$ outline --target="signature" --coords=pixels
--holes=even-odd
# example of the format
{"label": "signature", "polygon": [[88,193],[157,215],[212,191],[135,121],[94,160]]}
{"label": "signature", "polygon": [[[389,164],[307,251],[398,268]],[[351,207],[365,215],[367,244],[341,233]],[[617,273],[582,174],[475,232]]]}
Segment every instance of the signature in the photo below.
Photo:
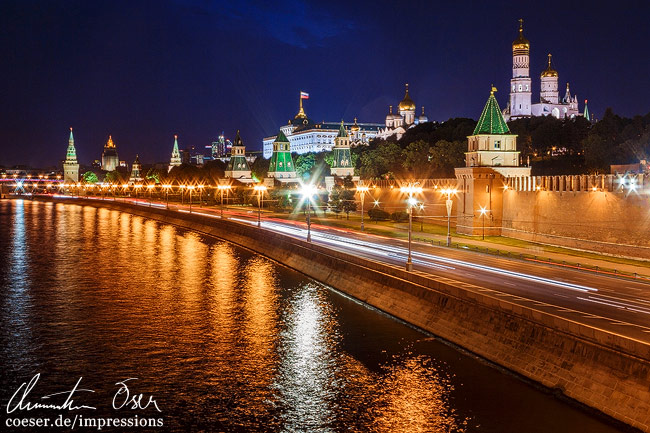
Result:
{"label": "signature", "polygon": [[[28,382],[22,383],[11,397],[7,405],[6,413],[11,413],[17,410],[49,409],[66,410],[72,411],[82,409],[96,409],[95,407],[83,405],[75,405],[73,398],[75,392],[95,392],[92,390],[78,388],[81,382],[82,378],[81,376],[73,388],[69,391],[65,391],[42,396],[41,399],[44,400],[58,395],[67,394],[65,401],[61,404],[54,404],[32,403],[28,399],[30,393],[40,378],[40,373],[38,373]],[[15,398],[18,401],[14,402]]]}
{"label": "signature", "polygon": [[[8,414],[18,410],[52,409],[73,411],[83,409],[96,410],[96,407],[80,404],[75,404],[75,398],[80,394],[86,392],[95,393],[95,390],[79,388],[83,377],[80,377],[72,389],[68,391],[64,391],[46,395],[40,397],[40,400],[45,400],[62,395],[66,395],[65,399],[61,404],[33,402],[36,398],[35,397],[30,400],[30,394],[40,378],[40,373],[36,373],[29,382],[25,382],[20,385],[9,400],[6,411]],[[143,394],[132,394],[126,382],[137,380],[137,378],[129,378],[114,384],[119,387],[113,396],[112,403],[113,409],[118,410],[122,409],[143,410],[151,407],[158,411],[162,413],[154,397],[150,395],[148,397]]]}

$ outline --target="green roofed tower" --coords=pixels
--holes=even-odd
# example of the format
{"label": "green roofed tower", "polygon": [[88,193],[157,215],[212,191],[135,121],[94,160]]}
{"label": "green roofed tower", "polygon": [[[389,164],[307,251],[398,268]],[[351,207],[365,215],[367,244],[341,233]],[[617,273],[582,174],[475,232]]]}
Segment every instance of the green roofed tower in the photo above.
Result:
{"label": "green roofed tower", "polygon": [[350,140],[346,130],[345,129],[343,121],[341,121],[339,132],[335,140],[335,145],[332,150],[333,156],[333,160],[331,168],[331,175],[340,177],[353,176],[354,174],[354,168],[351,163]]}
{"label": "green roofed tower", "polygon": [[280,130],[273,144],[273,153],[271,157],[268,172],[268,176],[277,179],[281,181],[296,180],[296,176],[295,167],[292,159],[289,140],[283,132]]}
{"label": "green roofed tower", "polygon": [[64,182],[67,183],[69,182],[76,183],[79,181],[79,166],[76,154],[76,149],[74,143],[74,139],[72,129],[70,126],[70,132],[68,148],[67,149],[66,158],[63,164],[64,176]]}
{"label": "green roofed tower", "polygon": [[242,182],[252,182],[251,170],[245,156],[245,147],[241,138],[239,130],[238,130],[232,146],[230,159],[225,172],[225,177],[236,179]]}
{"label": "green roofed tower", "polygon": [[497,89],[492,87],[488,100],[476,126],[473,135],[468,137],[468,152],[466,152],[466,167],[492,167],[496,166],[515,167],[519,166],[519,153],[516,148],[516,139],[517,135],[511,134],[494,95]]}

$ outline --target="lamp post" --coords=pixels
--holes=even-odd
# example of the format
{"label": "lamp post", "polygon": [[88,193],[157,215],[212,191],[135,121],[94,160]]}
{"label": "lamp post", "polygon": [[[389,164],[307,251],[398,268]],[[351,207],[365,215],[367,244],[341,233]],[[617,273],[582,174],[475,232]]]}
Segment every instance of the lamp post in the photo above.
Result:
{"label": "lamp post", "polygon": [[221,209],[220,211],[221,217],[223,220],[224,195],[224,191],[227,190],[231,189],[231,186],[229,185],[221,185],[221,184],[216,186],[219,190],[221,195]]}
{"label": "lamp post", "polygon": [[261,209],[262,205],[263,193],[267,190],[266,186],[262,185],[263,184],[259,184],[254,186],[254,190],[257,191],[258,195],[258,228],[261,228]]}
{"label": "lamp post", "polygon": [[453,205],[453,200],[451,200],[451,195],[457,193],[457,189],[453,188],[445,188],[440,191],[447,196],[446,202],[446,206],[448,221],[448,225],[447,240],[446,244],[448,247],[451,246],[450,222],[451,213]]}
{"label": "lamp post", "polygon": [[361,231],[364,231],[364,202],[365,194],[370,189],[366,186],[360,185],[356,188],[358,193],[360,193],[361,197]]}
{"label": "lamp post", "polygon": [[316,192],[316,188],[313,184],[302,185],[301,194],[303,199],[307,198],[307,242],[311,242],[311,223],[310,219],[311,209],[311,201],[312,197]]}
{"label": "lamp post", "polygon": [[169,190],[171,189],[171,185],[170,184],[166,184],[162,186],[165,190],[166,194],[166,209],[169,209]]}
{"label": "lamp post", "polygon": [[423,189],[419,186],[419,182],[414,183],[409,183],[408,186],[400,188],[400,191],[408,194],[408,200],[407,198],[409,219],[408,234],[408,256],[406,264],[406,271],[413,271],[412,258],[412,220],[413,206],[417,204],[417,200],[412,196],[416,193],[421,193]]}
{"label": "lamp post", "polygon": [[148,184],[147,187],[149,191],[150,196],[149,197],[149,207],[153,206],[152,205],[152,197],[153,189],[155,188],[155,184]]}
{"label": "lamp post", "polygon": [[199,207],[202,207],[202,193],[204,186],[204,185],[200,184],[202,185],[198,185],[199,192],[200,198],[199,203]]}
{"label": "lamp post", "polygon": [[481,206],[479,211],[482,218],[482,240],[486,239],[485,238],[485,216],[488,211],[486,208]]}
{"label": "lamp post", "polygon": [[192,192],[195,188],[195,186],[194,185],[190,185],[187,187],[189,191],[189,212],[192,213]]}

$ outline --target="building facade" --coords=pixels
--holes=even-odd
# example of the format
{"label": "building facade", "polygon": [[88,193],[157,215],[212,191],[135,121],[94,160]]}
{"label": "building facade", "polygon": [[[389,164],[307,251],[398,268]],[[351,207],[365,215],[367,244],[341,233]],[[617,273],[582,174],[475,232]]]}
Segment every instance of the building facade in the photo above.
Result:
{"label": "building facade", "polygon": [[76,149],[74,144],[74,140],[72,127],[70,127],[70,132],[68,148],[67,149],[66,158],[63,164],[63,172],[64,174],[63,179],[64,183],[75,183],[79,182],[79,165],[76,154]]}
{"label": "building facade", "polygon": [[[285,125],[279,129],[289,141],[293,152],[300,154],[311,152],[318,152],[331,151],[335,143],[335,139],[339,131],[339,122],[324,122],[317,123],[312,121],[306,114],[302,105],[302,100],[301,98],[299,111],[297,115]],[[356,117],[352,123],[344,123],[345,126],[349,128],[351,144],[354,145],[366,144],[372,139],[376,137],[380,130],[385,125],[378,123],[357,123]],[[263,138],[263,156],[268,159],[272,156],[275,142],[277,136]]]}
{"label": "building facade", "polygon": [[530,42],[523,36],[523,20],[519,19],[519,36],[512,42],[513,70],[512,78],[510,82],[510,96],[508,104],[502,113],[506,121],[535,116],[546,116],[551,115],[557,118],[573,118],[580,115],[577,96],[571,94],[568,82],[563,96],[560,100],[558,86],[559,76],[557,71],[552,67],[551,54],[548,54],[547,68],[540,75],[540,95],[538,103],[532,103],[532,80],[530,76]]}
{"label": "building facade", "polygon": [[102,170],[109,171],[114,171],[118,167],[120,163],[117,151],[116,146],[113,141],[111,135],[109,135],[109,139],[105,145],[102,155]]}
{"label": "building facade", "polygon": [[410,128],[421,123],[428,122],[428,118],[424,112],[424,105],[420,115],[416,117],[416,105],[409,95],[409,86],[407,82],[405,86],[405,95],[398,105],[397,113],[393,113],[393,105],[389,106],[389,112],[385,119],[385,125],[376,136],[383,139],[394,136],[398,139]]}

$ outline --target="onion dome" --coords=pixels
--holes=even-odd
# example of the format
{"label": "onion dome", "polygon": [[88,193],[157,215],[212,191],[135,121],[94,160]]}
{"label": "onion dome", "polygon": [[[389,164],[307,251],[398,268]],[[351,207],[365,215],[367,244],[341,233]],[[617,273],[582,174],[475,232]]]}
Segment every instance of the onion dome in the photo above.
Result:
{"label": "onion dome", "polygon": [[428,122],[428,118],[425,114],[424,110],[424,106],[422,106],[422,112],[421,114],[418,118],[418,122],[420,123],[424,123]]}
{"label": "onion dome", "polygon": [[408,84],[406,84],[406,90],[405,95],[402,101],[400,102],[398,107],[399,111],[415,111],[416,107],[416,106],[414,102],[410,97],[409,95]]}
{"label": "onion dome", "polygon": [[542,72],[541,76],[542,78],[547,77],[558,77],[558,72],[552,68],[551,63],[551,58],[552,56],[549,52],[548,57],[548,64],[547,69]]}
{"label": "onion dome", "polygon": [[360,129],[359,125],[357,123],[357,119],[355,116],[354,120],[354,124],[350,127],[351,131],[359,131]]}
{"label": "onion dome", "polygon": [[519,19],[519,33],[517,38],[512,42],[513,55],[528,55],[529,51],[530,45],[529,41],[523,36],[523,19]]}

